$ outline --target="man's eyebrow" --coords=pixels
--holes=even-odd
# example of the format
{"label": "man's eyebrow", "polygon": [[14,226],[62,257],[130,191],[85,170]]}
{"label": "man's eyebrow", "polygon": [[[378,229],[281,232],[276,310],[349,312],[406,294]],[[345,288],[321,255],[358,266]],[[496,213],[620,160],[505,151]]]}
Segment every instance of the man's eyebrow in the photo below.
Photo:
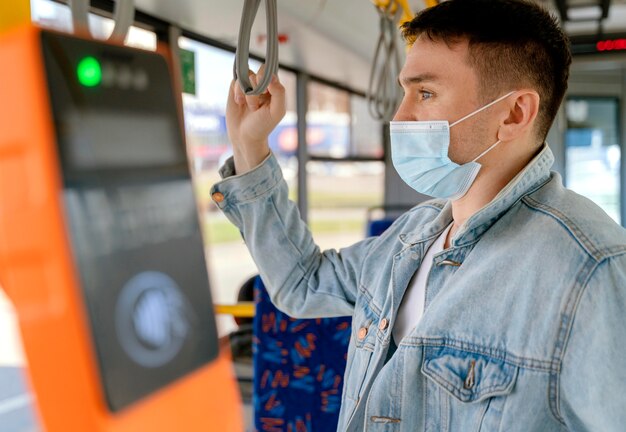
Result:
{"label": "man's eyebrow", "polygon": [[439,80],[439,79],[436,75],[428,73],[407,77],[402,78],[398,77],[398,82],[400,86],[407,86],[411,84],[416,84],[426,82],[435,82]]}

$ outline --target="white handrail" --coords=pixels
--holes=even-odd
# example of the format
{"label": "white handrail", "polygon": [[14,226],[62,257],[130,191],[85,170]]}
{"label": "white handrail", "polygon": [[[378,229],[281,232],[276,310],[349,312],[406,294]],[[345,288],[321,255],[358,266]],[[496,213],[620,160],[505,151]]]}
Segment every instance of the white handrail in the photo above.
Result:
{"label": "white handrail", "polygon": [[252,28],[261,0],[245,0],[240,27],[234,67],[234,79],[238,80],[244,93],[248,95],[260,95],[264,93],[269,85],[273,76],[278,70],[278,62],[277,11],[276,0],[265,0],[266,4],[266,11],[267,43],[265,63],[265,73],[255,89],[248,78],[249,66],[249,48]]}
{"label": "white handrail", "polygon": [[[134,0],[116,0],[114,12],[114,28],[108,40],[123,42],[134,20],[135,7]],[[69,4],[71,11],[73,24],[75,33],[80,32],[90,34],[88,15],[90,4],[90,0],[69,0]]]}

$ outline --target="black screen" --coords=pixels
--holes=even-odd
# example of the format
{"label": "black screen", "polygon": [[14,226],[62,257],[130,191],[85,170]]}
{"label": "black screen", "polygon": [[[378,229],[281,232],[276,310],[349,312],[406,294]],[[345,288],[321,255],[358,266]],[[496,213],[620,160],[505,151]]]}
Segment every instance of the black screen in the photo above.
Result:
{"label": "black screen", "polygon": [[181,156],[175,145],[179,143],[177,125],[172,118],[160,113],[119,112],[103,110],[84,110],[68,111],[65,115],[65,155],[70,166],[77,170],[129,169],[135,167],[154,167],[165,166],[181,162]]}

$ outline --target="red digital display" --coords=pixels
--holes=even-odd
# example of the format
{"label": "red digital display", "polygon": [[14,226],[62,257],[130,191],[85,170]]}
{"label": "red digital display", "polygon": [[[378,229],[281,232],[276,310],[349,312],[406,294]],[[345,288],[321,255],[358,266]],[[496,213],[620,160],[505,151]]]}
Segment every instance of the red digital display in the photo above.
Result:
{"label": "red digital display", "polygon": [[597,42],[596,47],[598,51],[607,51],[626,50],[626,39],[617,39],[613,40],[605,40]]}

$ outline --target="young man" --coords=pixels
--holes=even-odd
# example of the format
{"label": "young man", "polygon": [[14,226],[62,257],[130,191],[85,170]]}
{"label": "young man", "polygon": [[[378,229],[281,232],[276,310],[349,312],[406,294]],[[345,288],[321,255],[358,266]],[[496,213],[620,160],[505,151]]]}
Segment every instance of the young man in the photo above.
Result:
{"label": "young man", "polygon": [[213,186],[213,199],[241,230],[275,304],[294,317],[353,315],[353,333],[348,355],[339,430],[360,431],[623,431],[626,427],[626,232],[590,201],[564,188],[558,174],[548,171],[554,159],[544,140],[566,90],[570,57],[567,41],[554,19],[535,4],[524,0],[450,0],[418,14],[402,31],[411,48],[399,78],[406,94],[391,126],[392,160],[401,177],[418,191],[438,197],[409,211],[379,238],[371,238],[344,249],[321,252],[287,196],[287,187],[266,138],[285,113],[284,89],[275,78],[264,97],[247,97],[232,83],[226,117],[235,155],[220,171],[225,180]]}

